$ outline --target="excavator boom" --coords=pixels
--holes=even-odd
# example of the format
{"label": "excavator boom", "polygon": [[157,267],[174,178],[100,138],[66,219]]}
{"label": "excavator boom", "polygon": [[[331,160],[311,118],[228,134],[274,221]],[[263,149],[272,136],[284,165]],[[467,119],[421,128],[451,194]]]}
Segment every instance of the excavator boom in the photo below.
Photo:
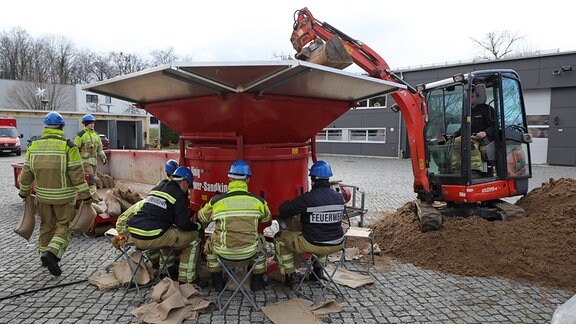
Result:
{"label": "excavator boom", "polygon": [[296,58],[320,64],[338,68],[347,67],[352,61],[364,70],[371,76],[376,78],[407,85],[408,89],[399,91],[391,94],[403,117],[406,125],[409,145],[412,156],[412,168],[414,176],[414,189],[420,199],[430,201],[432,197],[430,190],[430,185],[426,174],[425,159],[425,148],[422,138],[427,116],[427,110],[425,102],[421,94],[413,87],[392,72],[384,59],[368,46],[360,41],[354,39],[327,23],[318,21],[306,7],[295,12],[293,30],[290,41],[297,52]]}

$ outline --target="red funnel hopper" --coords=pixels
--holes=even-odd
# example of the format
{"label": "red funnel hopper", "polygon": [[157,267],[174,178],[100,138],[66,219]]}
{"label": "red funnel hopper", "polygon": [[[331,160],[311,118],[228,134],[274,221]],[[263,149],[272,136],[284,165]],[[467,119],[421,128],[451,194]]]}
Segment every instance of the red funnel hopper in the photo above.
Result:
{"label": "red funnel hopper", "polygon": [[250,164],[253,175],[249,185],[250,191],[265,198],[275,215],[279,204],[308,190],[308,161],[313,152],[315,134],[350,109],[357,101],[393,92],[406,87],[401,85],[300,61],[273,61],[267,62],[214,63],[185,64],[160,67],[90,85],[83,89],[137,103],[147,111],[181,135],[181,153],[180,164],[184,163],[192,169],[195,176],[194,188],[191,197],[193,209],[197,210],[217,192],[225,191],[228,181],[227,172],[231,162],[238,159],[244,159]]}

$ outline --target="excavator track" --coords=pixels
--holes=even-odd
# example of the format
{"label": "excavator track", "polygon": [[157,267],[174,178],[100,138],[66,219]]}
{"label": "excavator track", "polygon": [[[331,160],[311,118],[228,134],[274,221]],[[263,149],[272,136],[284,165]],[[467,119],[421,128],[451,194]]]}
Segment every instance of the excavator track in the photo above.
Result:
{"label": "excavator track", "polygon": [[502,220],[506,221],[507,220],[512,220],[519,219],[527,217],[526,216],[524,209],[516,205],[507,202],[502,200],[497,200],[492,203],[493,208],[497,208],[502,217]]}

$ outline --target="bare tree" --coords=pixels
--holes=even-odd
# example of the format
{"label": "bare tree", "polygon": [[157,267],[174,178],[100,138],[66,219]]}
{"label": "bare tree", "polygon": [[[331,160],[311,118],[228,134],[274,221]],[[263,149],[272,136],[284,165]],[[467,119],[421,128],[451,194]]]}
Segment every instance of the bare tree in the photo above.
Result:
{"label": "bare tree", "polygon": [[49,66],[49,82],[60,84],[71,84],[72,73],[74,69],[75,60],[78,52],[71,41],[66,39],[63,37],[51,37],[45,39],[46,46],[45,50],[46,50],[45,56],[47,59],[47,63]]}
{"label": "bare tree", "polygon": [[117,75],[114,67],[109,60],[108,57],[101,55],[94,55],[91,72],[92,73],[96,81],[102,81],[113,77]]}
{"label": "bare tree", "polygon": [[2,32],[0,35],[0,68],[3,72],[3,77],[7,79],[18,80],[26,80],[24,70],[25,72],[29,50],[33,41],[29,34],[24,29],[17,27],[7,32]]}
{"label": "bare tree", "polygon": [[173,47],[170,47],[164,50],[155,50],[150,53],[152,57],[151,66],[156,66],[170,63],[178,60],[178,56],[174,53],[174,51]]}
{"label": "bare tree", "polygon": [[125,104],[125,108],[123,112],[123,113],[130,114],[145,114],[146,112],[145,110],[137,107],[136,104]]}
{"label": "bare tree", "polygon": [[285,60],[290,60],[294,59],[292,55],[291,54],[287,54],[282,51],[278,52],[273,52],[272,56],[274,59]]}
{"label": "bare tree", "polygon": [[142,70],[148,67],[148,65],[143,59],[139,57],[135,54],[126,54],[122,52],[109,52],[109,58],[114,68],[114,76],[124,75]]}
{"label": "bare tree", "polygon": [[70,108],[73,103],[70,98],[74,91],[73,86],[67,85],[52,84],[37,82],[18,82],[8,89],[6,99],[8,107],[14,109],[41,110],[70,110]]}
{"label": "bare tree", "polygon": [[481,58],[490,59],[501,59],[507,55],[513,52],[515,43],[524,37],[509,31],[501,31],[499,32],[488,32],[482,40],[471,38],[472,41],[476,44],[482,49],[484,53]]}

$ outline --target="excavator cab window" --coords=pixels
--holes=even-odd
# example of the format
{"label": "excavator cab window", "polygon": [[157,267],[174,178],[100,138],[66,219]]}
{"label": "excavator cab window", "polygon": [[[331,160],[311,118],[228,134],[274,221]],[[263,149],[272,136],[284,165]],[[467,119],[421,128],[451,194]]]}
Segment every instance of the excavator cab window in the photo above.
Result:
{"label": "excavator cab window", "polygon": [[502,80],[502,86],[503,98],[502,105],[504,126],[501,131],[502,135],[505,155],[502,158],[501,168],[503,177],[512,178],[527,178],[531,177],[530,151],[528,143],[531,143],[531,136],[528,131],[526,121],[524,108],[521,96],[521,89],[519,81],[513,78],[504,77]]}
{"label": "excavator cab window", "polygon": [[454,138],[453,134],[461,128],[462,118],[462,104],[464,100],[464,84],[457,84],[441,88],[434,89],[426,94],[426,98],[429,114],[425,132],[427,147],[428,173],[438,176],[460,177],[461,173],[460,164],[456,156]]}
{"label": "excavator cab window", "polygon": [[[426,90],[425,95],[428,111],[428,121],[425,128],[427,172],[432,181],[444,184],[458,184],[465,185],[485,183],[499,179],[520,178],[529,178],[531,173],[530,165],[529,136],[526,126],[525,110],[522,101],[520,81],[513,75],[492,73],[471,73],[463,83],[454,83]],[[487,134],[482,139],[479,133],[483,131]]]}

